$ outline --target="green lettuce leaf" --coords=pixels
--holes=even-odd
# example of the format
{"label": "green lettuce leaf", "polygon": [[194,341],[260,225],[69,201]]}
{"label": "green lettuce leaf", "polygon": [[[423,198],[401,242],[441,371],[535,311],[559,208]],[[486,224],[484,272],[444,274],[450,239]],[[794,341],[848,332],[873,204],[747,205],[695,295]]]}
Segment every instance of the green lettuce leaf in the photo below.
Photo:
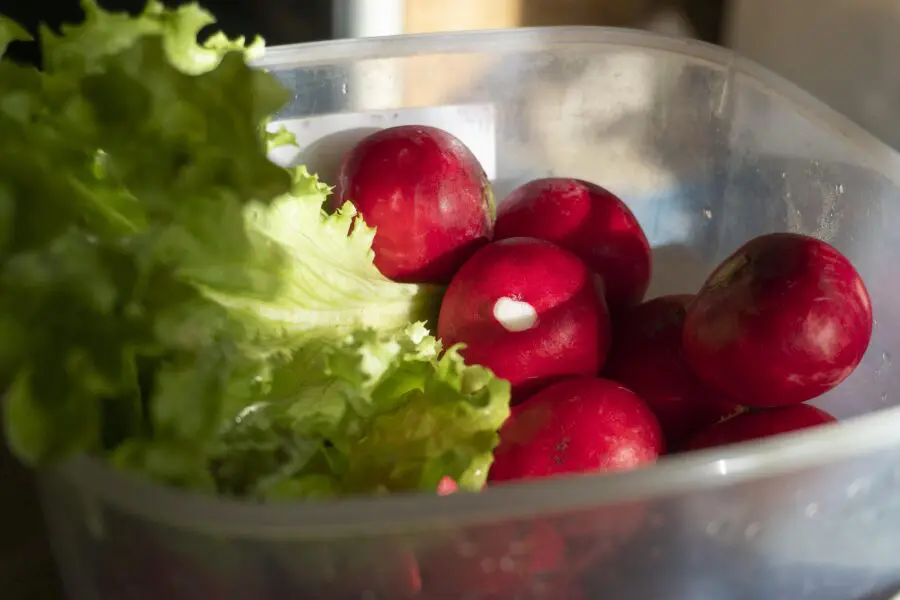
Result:
{"label": "green lettuce leaf", "polygon": [[2,57],[10,43],[17,41],[31,41],[32,37],[22,26],[0,15],[0,57]]}
{"label": "green lettuce leaf", "polygon": [[[84,452],[107,457],[117,465],[181,487],[270,498],[313,496],[427,488],[445,475],[472,489],[480,486],[508,399],[508,386],[480,367],[465,367],[455,348],[442,354],[438,342],[416,323],[434,319],[442,289],[387,281],[373,265],[372,231],[348,205],[330,215],[322,209],[330,189],[302,167],[284,169],[267,160],[268,149],[293,142],[285,130],[266,131],[289,94],[275,78],[246,64],[261,45],[215,36],[201,46],[195,37],[212,19],[194,4],[170,10],[154,0],[140,16],[110,13],[85,0],[86,22],[40,35],[45,64],[42,71],[0,61],[0,332],[0,373],[8,390],[3,402],[6,437],[17,455],[30,464],[44,464]],[[25,33],[9,21],[0,21],[0,48]]]}
{"label": "green lettuce leaf", "polygon": [[434,491],[442,478],[449,475],[464,489],[478,490],[484,485],[499,427],[508,415],[509,384],[479,366],[466,366],[455,347],[442,355],[440,345],[420,323],[400,333],[377,333],[369,329],[323,345],[307,345],[273,375],[268,392],[243,412],[223,437],[223,445],[217,467],[222,489],[263,499],[287,499],[408,490]]}
{"label": "green lettuce leaf", "polygon": [[197,35],[201,29],[216,22],[214,16],[193,2],[174,9],[167,9],[162,2],[150,1],[137,19],[126,13],[114,13],[103,10],[94,0],[83,0],[82,5],[85,15],[84,21],[77,25],[64,25],[59,36],[47,27],[41,27],[43,62],[46,69],[56,71],[67,69],[90,71],[103,68],[103,59],[123,52],[150,36],[156,37],[161,41],[168,63],[185,73],[198,74],[214,70],[230,51],[243,52],[247,59],[259,58],[265,49],[261,38],[257,38],[247,45],[243,37],[231,41],[221,31],[209,37],[202,45],[197,43]]}

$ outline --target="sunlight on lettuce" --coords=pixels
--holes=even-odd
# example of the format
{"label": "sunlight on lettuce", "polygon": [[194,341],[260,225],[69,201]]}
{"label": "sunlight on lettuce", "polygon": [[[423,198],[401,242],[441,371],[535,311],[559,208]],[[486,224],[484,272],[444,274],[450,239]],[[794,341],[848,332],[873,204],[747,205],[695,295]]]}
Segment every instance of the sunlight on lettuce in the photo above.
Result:
{"label": "sunlight on lettuce", "polygon": [[[508,411],[509,386],[481,367],[466,367],[455,348],[443,352],[426,328],[436,315],[442,288],[389,282],[373,266],[373,234],[348,205],[331,215],[322,209],[330,189],[302,167],[284,169],[267,160],[268,149],[294,141],[286,130],[265,131],[290,95],[274,77],[246,64],[263,46],[217,35],[198,45],[197,35],[213,18],[194,3],[171,9],[153,1],[140,16],[107,12],[85,1],[86,21],[55,34],[42,29],[43,72],[4,59],[0,68],[0,304],[0,371],[8,382],[4,408],[7,439],[18,456],[30,464],[45,464],[85,452],[105,456],[121,467],[142,472],[162,482],[198,490],[265,498],[295,498],[422,489],[431,490],[446,475],[472,490],[482,486],[498,429]],[[0,19],[0,49],[28,35],[14,23]]]}

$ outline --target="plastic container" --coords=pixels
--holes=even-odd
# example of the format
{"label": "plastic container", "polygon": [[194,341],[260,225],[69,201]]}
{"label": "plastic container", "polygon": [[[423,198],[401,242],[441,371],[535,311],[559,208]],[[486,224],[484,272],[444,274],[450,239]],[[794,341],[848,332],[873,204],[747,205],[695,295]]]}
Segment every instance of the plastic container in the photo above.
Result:
{"label": "plastic container", "polygon": [[726,28],[729,46],[796,83],[895,148],[900,148],[900,117],[896,108],[900,98],[900,72],[885,58],[896,56],[900,50],[900,38],[896,35],[900,24],[900,3],[873,0],[731,0]]}
{"label": "plastic container", "polygon": [[409,496],[324,503],[258,506],[187,495],[145,483],[83,458],[40,476],[45,509],[68,594],[76,600],[438,599],[745,599],[886,600],[900,589],[900,444],[899,371],[893,369],[891,355],[900,355],[900,278],[896,273],[900,244],[900,156],[790,84],[726,51],[696,42],[600,28],[567,28],[422,36],[336,42],[272,49],[263,63],[295,91],[282,117],[312,149],[278,160],[314,159],[327,178],[331,160],[360,130],[402,122],[429,121],[457,131],[474,148],[497,180],[498,196],[523,179],[553,173],[585,177],[612,188],[632,205],[657,251],[654,293],[691,291],[717,261],[750,236],[776,230],[804,231],[826,238],[851,257],[869,284],[878,322],[868,356],[852,378],[818,403],[847,421],[843,424],[766,442],[666,459],[653,468],[615,476],[577,477],[495,489],[479,495]]}

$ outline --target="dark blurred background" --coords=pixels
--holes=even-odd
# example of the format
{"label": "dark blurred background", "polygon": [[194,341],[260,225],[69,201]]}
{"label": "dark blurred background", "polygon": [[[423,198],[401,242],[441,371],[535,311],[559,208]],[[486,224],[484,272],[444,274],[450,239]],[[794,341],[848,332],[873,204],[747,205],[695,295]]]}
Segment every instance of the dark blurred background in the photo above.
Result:
{"label": "dark blurred background", "polygon": [[[404,9],[407,32],[552,25],[598,25],[642,27],[664,12],[678,16],[684,23],[684,34],[715,43],[720,42],[726,0],[491,0],[457,0],[450,2],[439,0],[408,0]],[[202,0],[200,4],[218,16],[220,28],[232,35],[262,35],[270,45],[324,40],[353,33],[339,23],[341,13],[351,11],[362,2],[346,0]],[[56,26],[63,22],[77,21],[80,17],[79,0],[0,0],[0,11],[34,30],[40,21]],[[102,5],[110,9],[138,10],[145,4],[145,0],[101,0]],[[15,57],[34,61],[38,56],[32,44],[15,48]],[[184,2],[169,0],[165,4],[176,5]]]}
{"label": "dark blurred background", "polygon": [[[328,39],[331,35],[331,24],[333,3],[327,0],[205,0],[199,3],[215,14],[219,21],[219,28],[233,36],[263,34],[270,45]],[[77,22],[82,16],[79,0],[0,0],[0,13],[12,18],[34,31],[40,21],[55,27],[64,22]],[[143,0],[101,0],[100,4],[109,9],[138,11],[147,3]],[[37,51],[33,44],[17,46],[14,57],[33,61],[37,59]],[[170,0],[164,4],[174,6],[185,3]]]}

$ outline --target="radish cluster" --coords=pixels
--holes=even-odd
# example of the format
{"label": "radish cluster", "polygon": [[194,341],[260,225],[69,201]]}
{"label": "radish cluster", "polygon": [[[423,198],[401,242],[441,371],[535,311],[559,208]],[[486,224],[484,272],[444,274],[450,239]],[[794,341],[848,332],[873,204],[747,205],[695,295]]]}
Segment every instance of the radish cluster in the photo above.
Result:
{"label": "radish cluster", "polygon": [[782,410],[815,398],[840,384],[859,364],[872,336],[872,309],[865,285],[851,263],[827,242],[793,233],[770,233],[749,241],[718,265],[697,293],[643,299],[651,278],[651,252],[647,237],[625,202],[595,183],[569,178],[541,178],[522,184],[496,207],[486,175],[471,151],[450,133],[429,126],[402,126],[381,130],[360,141],[343,160],[335,201],[352,201],[368,224],[375,227],[375,263],[387,277],[420,283],[448,283],[437,323],[437,334],[446,346],[463,344],[466,361],[484,365],[512,383],[514,407],[501,435],[490,479],[493,483],[570,473],[631,469],[654,462],[663,452],[699,447],[694,438],[718,440],[718,444],[755,438],[823,423],[820,410]]}
{"label": "radish cluster", "polygon": [[[336,200],[353,202],[368,225],[375,227],[376,264],[386,276],[402,281],[448,284],[437,322],[437,334],[446,347],[462,343],[465,360],[488,367],[513,385],[512,412],[501,431],[488,484],[574,473],[625,471],[654,463],[663,453],[706,448],[793,431],[835,421],[828,413],[804,404],[839,385],[860,363],[873,331],[872,307],[863,280],[846,257],[824,241],[795,233],[772,233],[752,239],[719,264],[696,293],[644,299],[651,277],[651,250],[646,235],[627,205],[611,192],[595,184],[572,178],[541,178],[523,184],[495,207],[487,178],[471,152],[452,135],[432,127],[406,126],[377,131],[350,151],[341,170]],[[441,579],[441,585],[467,584],[466,576],[447,572],[422,576]],[[479,586],[510,586],[513,578],[500,578]],[[544,548],[556,547],[542,537]]]}

